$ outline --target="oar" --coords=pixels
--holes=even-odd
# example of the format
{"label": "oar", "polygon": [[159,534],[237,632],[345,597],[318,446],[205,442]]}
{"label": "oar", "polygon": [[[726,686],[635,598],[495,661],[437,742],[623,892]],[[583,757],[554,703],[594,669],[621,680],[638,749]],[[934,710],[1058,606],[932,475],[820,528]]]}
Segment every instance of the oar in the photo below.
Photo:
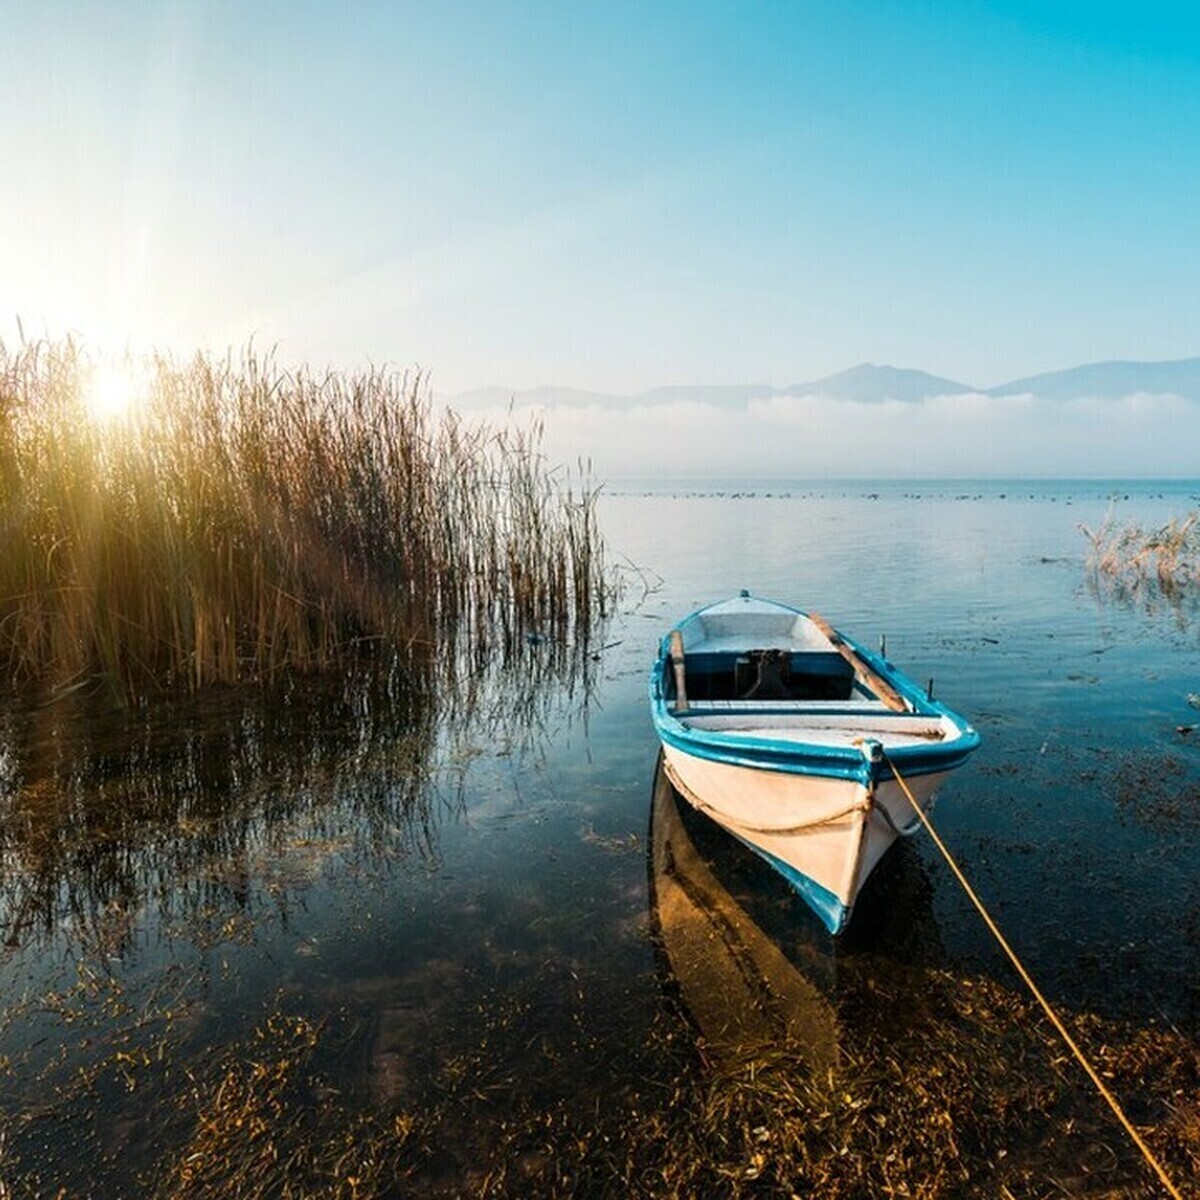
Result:
{"label": "oar", "polygon": [[685,656],[682,635],[679,629],[670,631],[669,640],[669,650],[673,668],[676,688],[676,697],[675,708],[676,712],[687,712],[689,707],[686,689],[685,668]]}
{"label": "oar", "polygon": [[808,613],[809,619],[830,642],[840,655],[853,666],[857,675],[864,681],[886,706],[896,711],[910,711],[910,706],[889,683],[873,671],[859,655],[823,617],[814,613]]}

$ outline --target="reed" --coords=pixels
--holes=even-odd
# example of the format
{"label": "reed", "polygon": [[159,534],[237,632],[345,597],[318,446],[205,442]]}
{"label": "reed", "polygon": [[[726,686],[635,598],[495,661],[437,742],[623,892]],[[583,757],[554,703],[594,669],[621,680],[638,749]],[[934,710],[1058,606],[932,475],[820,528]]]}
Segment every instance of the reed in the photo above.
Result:
{"label": "reed", "polygon": [[1185,585],[1200,582],[1200,510],[1179,518],[1173,517],[1157,529],[1136,522],[1118,523],[1111,510],[1095,532],[1082,523],[1078,527],[1090,543],[1087,562],[1089,569],[1102,575],[1131,584],[1155,581],[1167,592]]}
{"label": "reed", "polygon": [[557,642],[583,637],[611,596],[595,516],[596,491],[551,470],[540,451],[540,431],[468,427],[452,412],[435,412],[422,376],[377,368],[350,374],[283,369],[250,347],[221,361],[199,355],[183,365],[163,355],[131,366],[144,376],[140,403],[106,420],[90,414],[87,401],[99,364],[69,339],[0,349],[0,668],[16,685],[42,681],[58,688],[101,678],[127,696],[161,688],[272,679],[284,671],[326,669],[369,651],[438,657],[467,654],[477,662],[508,653],[533,631]]}

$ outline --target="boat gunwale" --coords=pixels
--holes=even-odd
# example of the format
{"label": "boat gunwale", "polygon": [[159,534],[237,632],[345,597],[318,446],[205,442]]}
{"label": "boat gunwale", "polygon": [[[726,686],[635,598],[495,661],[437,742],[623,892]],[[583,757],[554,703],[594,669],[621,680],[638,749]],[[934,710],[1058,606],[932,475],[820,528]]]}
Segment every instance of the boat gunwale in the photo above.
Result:
{"label": "boat gunwale", "polygon": [[[653,722],[662,741],[683,754],[739,766],[794,774],[856,779],[866,782],[891,778],[893,773],[886,763],[872,764],[861,749],[775,738],[767,739],[730,731],[717,731],[689,728],[670,708],[663,690],[666,664],[669,660],[669,634],[662,636],[649,683]],[[980,745],[980,736],[966,720],[941,702],[933,700],[903,671],[837,630],[838,637],[865,665],[892,685],[912,709],[895,717],[945,719],[957,735],[935,743],[887,747],[888,757],[904,768],[905,775],[917,776],[955,769]],[[851,711],[862,706],[862,700],[846,701],[819,701],[820,709],[791,707],[787,701],[774,701],[771,706],[776,712],[810,715],[858,715]],[[746,595],[732,598],[748,600],[809,619],[803,610],[772,600]],[[731,602],[724,599],[696,610],[671,627],[677,630],[702,614]],[[760,717],[767,711],[756,706],[745,714]],[[696,716],[704,711],[704,700],[695,703]],[[870,714],[886,722],[887,714],[875,710]],[[724,708],[720,710],[727,714],[737,708]],[[796,706],[813,702],[797,701]]]}
{"label": "boat gunwale", "polygon": [[[731,765],[791,774],[861,780],[888,780],[894,773],[885,765],[876,767],[861,750],[798,742],[714,733],[702,737],[680,736],[661,725],[658,729],[660,739],[671,748],[694,757]],[[960,765],[979,744],[978,734],[971,730],[966,734],[934,748],[924,745],[887,747],[888,758],[903,768],[903,775],[910,778],[951,770]]]}

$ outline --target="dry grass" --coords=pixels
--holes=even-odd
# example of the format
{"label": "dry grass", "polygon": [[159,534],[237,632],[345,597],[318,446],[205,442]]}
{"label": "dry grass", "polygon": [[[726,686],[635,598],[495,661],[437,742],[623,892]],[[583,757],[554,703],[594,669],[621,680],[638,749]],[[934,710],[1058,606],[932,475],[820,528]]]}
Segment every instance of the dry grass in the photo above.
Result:
{"label": "dry grass", "polygon": [[[325,1083],[311,1057],[320,1036],[310,1023],[274,1018],[254,1034],[263,1046],[224,1064],[182,1101],[192,1136],[169,1158],[160,1195],[485,1196],[838,1197],[1150,1197],[1158,1194],[1153,1177],[1067,1060],[1029,1003],[991,982],[933,975],[923,1024],[867,1043],[838,1069],[812,1077],[787,1043],[749,1048],[741,1060],[712,1073],[681,1061],[675,1074],[648,1088],[624,1083],[601,1096],[546,1104],[505,1088],[494,1096],[487,1053],[436,1103],[354,1116],[352,1107],[335,1107],[336,1118],[311,1125],[312,1097]],[[1099,1068],[1124,1095],[1139,1098],[1138,1123],[1181,1184],[1200,1172],[1200,1062],[1194,1045],[1172,1032],[1139,1030],[1084,1014],[1073,1019],[1077,1034],[1095,1048]]]}
{"label": "dry grass", "polygon": [[[921,1009],[900,1011],[879,1036],[869,1036],[834,1070],[814,1076],[804,1070],[803,1048],[782,1043],[748,1048],[744,1056],[714,1072],[682,1070],[671,1086],[610,1097],[605,1124],[569,1110],[533,1111],[505,1124],[501,1141],[492,1154],[483,1195],[695,1197],[915,1197],[1147,1198],[1161,1194],[1151,1174],[1028,1001],[986,979],[958,980],[935,972],[923,980]],[[1136,1120],[1177,1181],[1186,1186],[1200,1171],[1200,1056],[1194,1043],[1173,1031],[1137,1029],[1089,1015],[1072,1018],[1075,1034],[1093,1049],[1103,1074],[1122,1095],[1136,1100]]]}
{"label": "dry grass", "polygon": [[465,427],[453,413],[435,414],[420,378],[377,369],[354,374],[286,372],[248,347],[238,361],[197,357],[184,366],[161,356],[145,365],[145,396],[128,414],[102,422],[89,414],[85,396],[98,364],[68,340],[0,350],[0,669],[19,685],[37,680],[61,688],[100,677],[126,696],[155,688],[269,679],[284,671],[328,668],[368,649],[444,656],[447,645],[480,661],[510,649],[531,631],[560,641],[579,634],[606,605],[606,582],[592,490],[571,491],[539,455],[538,434]]}
{"label": "dry grass", "polygon": [[[802,1047],[784,1041],[751,1045],[716,1069],[699,1059],[688,1027],[665,1006],[638,1032],[650,1039],[644,1053],[631,1046],[620,1063],[600,1056],[601,1016],[549,1026],[540,1002],[582,984],[566,962],[548,965],[550,991],[480,993],[473,1019],[409,1046],[401,1095],[377,1096],[355,1082],[353,1063],[374,1035],[354,1004],[318,1015],[274,1006],[237,1037],[216,1039],[192,1022],[187,992],[200,1002],[208,986],[176,979],[145,1005],[102,973],[81,968],[80,983],[62,993],[28,998],[25,1006],[91,1033],[87,1048],[68,1055],[46,1050],[42,1082],[0,1063],[9,1110],[0,1117],[0,1146],[7,1141],[6,1182],[13,1196],[84,1194],[89,1170],[103,1191],[136,1172],[142,1194],[184,1200],[218,1197],[655,1197],[879,1197],[1149,1200],[1164,1193],[1030,1001],[992,980],[917,969],[860,999],[884,1010],[859,1025],[838,1066],[810,1075]],[[1088,1013],[1074,1013],[1067,1021],[1186,1196],[1200,1176],[1200,1047],[1173,1027],[1146,1028]],[[94,1161],[76,1145],[63,1163],[44,1156],[65,1128],[93,1149]],[[543,1034],[530,1042],[530,1019]]]}
{"label": "dry grass", "polygon": [[1105,576],[1131,584],[1155,581],[1167,592],[1188,584],[1200,582],[1200,512],[1193,512],[1182,518],[1172,518],[1160,528],[1148,528],[1136,522],[1119,524],[1110,510],[1096,532],[1081,523],[1079,527],[1090,543],[1088,568]]}

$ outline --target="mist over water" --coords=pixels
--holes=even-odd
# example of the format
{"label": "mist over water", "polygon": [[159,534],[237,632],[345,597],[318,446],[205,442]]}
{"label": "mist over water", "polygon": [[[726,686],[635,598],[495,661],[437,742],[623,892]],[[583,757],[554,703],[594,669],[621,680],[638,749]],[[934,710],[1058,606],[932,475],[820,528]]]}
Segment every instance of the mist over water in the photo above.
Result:
{"label": "mist over water", "polygon": [[599,476],[735,476],[782,478],[875,478],[1188,477],[1196,471],[1195,447],[1200,445],[1200,403],[1171,394],[1135,393],[1118,398],[1044,399],[1030,393],[998,396],[966,393],[934,396],[919,402],[863,402],[818,396],[762,396],[735,407],[695,401],[626,404],[532,405],[518,398],[515,408],[499,407],[482,410],[490,421],[543,419],[549,459],[566,463],[587,458]]}

